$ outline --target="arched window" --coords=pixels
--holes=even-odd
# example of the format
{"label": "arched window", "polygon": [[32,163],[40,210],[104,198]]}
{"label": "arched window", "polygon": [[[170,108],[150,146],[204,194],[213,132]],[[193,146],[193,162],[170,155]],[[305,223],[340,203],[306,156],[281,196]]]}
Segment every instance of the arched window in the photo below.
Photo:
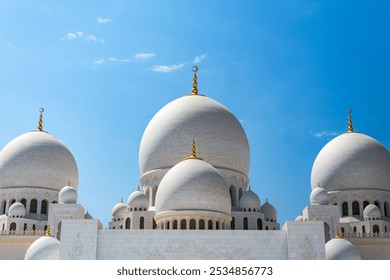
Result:
{"label": "arched window", "polygon": [[32,199],[30,203],[30,213],[36,214],[37,212],[37,201],[36,199]]}
{"label": "arched window", "polygon": [[23,199],[20,201],[24,206],[26,209],[26,203],[27,205],[26,199]]}
{"label": "arched window", "polygon": [[375,201],[374,203],[380,210],[381,208],[381,206],[379,201]]}
{"label": "arched window", "polygon": [[389,217],[390,214],[389,203],[387,200],[384,204],[384,216]]}
{"label": "arched window", "polygon": [[17,201],[15,200],[17,199],[12,199],[10,203],[10,206]]}
{"label": "arched window", "polygon": [[196,221],[193,219],[191,219],[190,222],[190,230],[192,230],[196,229]]}
{"label": "arched window", "polygon": [[14,222],[13,221],[10,225],[10,231],[16,231],[16,223]]}
{"label": "arched window", "polygon": [[54,204],[58,204],[58,201],[55,200],[51,202]]}
{"label": "arched window", "polygon": [[369,203],[366,199],[363,203],[363,209],[365,209],[365,207],[369,205]]}
{"label": "arched window", "polygon": [[32,226],[32,229],[35,233],[36,227],[36,225],[34,223]]}
{"label": "arched window", "polygon": [[173,225],[173,229],[177,230],[176,229],[178,228],[178,224],[177,220],[174,220]]}
{"label": "arched window", "polygon": [[140,229],[144,229],[144,217],[140,217]]}
{"label": "arched window", "polygon": [[131,225],[130,227],[131,221],[130,217],[129,219],[128,217],[125,222],[125,229],[130,229]]}
{"label": "arched window", "polygon": [[209,220],[208,223],[208,229],[211,230],[213,229],[213,224],[212,220]]}
{"label": "arched window", "polygon": [[24,225],[23,230],[26,231],[27,229],[27,223],[24,223]]}
{"label": "arched window", "polygon": [[373,228],[373,233],[379,233],[379,226],[378,225],[374,225]]}
{"label": "arched window", "polygon": [[356,216],[360,215],[359,203],[358,201],[354,201],[352,204],[352,213],[355,217]]}
{"label": "arched window", "polygon": [[41,214],[47,214],[47,207],[48,203],[47,200],[42,200],[41,205]]}
{"label": "arched window", "polygon": [[355,227],[353,227],[353,232],[356,232],[357,230],[357,228]]}
{"label": "arched window", "polygon": [[239,190],[239,200],[243,194],[243,191],[240,187]]}
{"label": "arched window", "polygon": [[1,214],[5,214],[6,205],[6,201],[4,198],[1,202],[0,208],[1,210],[0,209],[1,213],[0,211]]}
{"label": "arched window", "polygon": [[257,220],[257,228],[258,230],[262,230],[262,221],[259,217]]}
{"label": "arched window", "polygon": [[169,230],[170,228],[170,221],[167,221],[165,225],[166,225],[165,228],[165,229]]}
{"label": "arched window", "polygon": [[348,204],[347,202],[343,202],[342,207],[342,216],[347,216],[349,215],[348,210]]}
{"label": "arched window", "polygon": [[244,230],[248,230],[248,218],[246,217],[244,217],[243,222],[243,228]]}
{"label": "arched window", "polygon": [[205,222],[202,218],[199,222],[199,228],[200,230],[204,230],[205,228]]}
{"label": "arched window", "polygon": [[233,207],[237,205],[235,205],[236,203],[236,191],[235,186],[231,185],[230,187],[230,191],[231,205]]}
{"label": "arched window", "polygon": [[266,226],[266,230],[268,230],[268,226]]}
{"label": "arched window", "polygon": [[365,231],[365,226],[363,224],[362,229],[362,233],[365,234],[366,230]]}
{"label": "arched window", "polygon": [[232,217],[231,224],[231,229],[234,230],[235,228],[235,219],[236,218]]}
{"label": "arched window", "polygon": [[344,227],[341,227],[341,231],[344,235],[345,231]]}
{"label": "arched window", "polygon": [[220,228],[220,223],[218,220],[216,223],[216,230],[219,230]]}
{"label": "arched window", "polygon": [[186,220],[184,219],[180,221],[182,222],[181,223],[180,228],[185,230],[186,228]]}
{"label": "arched window", "polygon": [[153,229],[157,229],[157,225],[154,219],[153,220]]}

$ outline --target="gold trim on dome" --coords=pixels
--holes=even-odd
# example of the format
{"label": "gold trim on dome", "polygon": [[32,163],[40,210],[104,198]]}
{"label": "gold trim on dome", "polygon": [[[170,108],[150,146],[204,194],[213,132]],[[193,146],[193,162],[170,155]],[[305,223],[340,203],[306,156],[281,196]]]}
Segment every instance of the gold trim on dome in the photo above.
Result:
{"label": "gold trim on dome", "polygon": [[353,127],[352,119],[351,112],[352,114],[352,109],[349,109],[348,114],[348,132],[354,132]]}
{"label": "gold trim on dome", "polygon": [[194,138],[192,141],[192,151],[190,156],[185,158],[185,160],[190,159],[194,159],[203,160],[203,159],[196,156],[196,146]]}
{"label": "gold trim on dome", "polygon": [[340,227],[336,226],[336,231],[335,238],[339,238],[340,237],[339,234],[339,228]]}
{"label": "gold trim on dome", "polygon": [[40,108],[39,110],[40,114],[39,121],[37,129],[40,131],[43,131],[43,117],[42,113],[44,112],[44,108]]}

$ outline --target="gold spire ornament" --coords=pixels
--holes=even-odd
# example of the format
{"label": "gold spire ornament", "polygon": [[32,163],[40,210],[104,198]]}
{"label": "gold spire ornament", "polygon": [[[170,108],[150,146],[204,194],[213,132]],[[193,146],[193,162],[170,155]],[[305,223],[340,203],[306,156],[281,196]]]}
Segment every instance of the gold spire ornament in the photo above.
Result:
{"label": "gold spire ornament", "polygon": [[50,230],[50,225],[48,225],[46,233],[45,232],[44,236],[48,236],[52,237]]}
{"label": "gold spire ornament", "polygon": [[353,128],[352,119],[351,112],[352,114],[352,109],[349,109],[348,114],[348,132],[354,132]]}
{"label": "gold spire ornament", "polygon": [[190,159],[194,159],[203,160],[203,159],[196,156],[196,146],[194,138],[192,141],[192,151],[190,156],[185,158],[185,160]]}
{"label": "gold spire ornament", "polygon": [[39,131],[43,131],[43,117],[42,113],[44,112],[44,108],[40,108],[40,111],[39,109],[40,114],[38,126],[37,128]]}
{"label": "gold spire ornament", "polygon": [[198,67],[197,66],[193,66],[192,70],[194,74],[193,77],[192,91],[192,95],[198,95],[197,81],[197,77],[196,72],[198,71]]}
{"label": "gold spire ornament", "polygon": [[339,234],[339,228],[337,225],[336,229],[336,233],[335,238],[339,238],[340,237]]}

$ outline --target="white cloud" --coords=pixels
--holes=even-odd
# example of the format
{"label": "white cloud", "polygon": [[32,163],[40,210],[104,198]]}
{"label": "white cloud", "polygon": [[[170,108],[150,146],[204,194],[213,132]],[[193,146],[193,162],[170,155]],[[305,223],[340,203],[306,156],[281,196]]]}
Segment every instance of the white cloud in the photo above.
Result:
{"label": "white cloud", "polygon": [[70,40],[75,40],[77,37],[78,36],[74,33],[69,32],[69,34],[68,32],[65,36],[65,39]]}
{"label": "white cloud", "polygon": [[91,42],[92,41],[97,42],[98,41],[96,37],[93,35],[87,35],[86,40],[86,41]]}
{"label": "white cloud", "polygon": [[317,132],[313,133],[314,136],[318,138],[327,137],[334,137],[339,135],[339,133],[335,132],[324,131],[320,132]]}
{"label": "white cloud", "polygon": [[197,56],[194,58],[193,63],[197,64],[201,62],[206,58],[207,58],[208,55],[207,54],[204,54]]}
{"label": "white cloud", "polygon": [[83,36],[83,32],[79,31],[78,31],[74,33],[78,35],[76,36],[82,37]]}
{"label": "white cloud", "polygon": [[113,62],[124,63],[128,63],[133,61],[132,59],[122,58],[110,57],[106,59],[102,59],[94,61],[94,64],[102,65],[103,64],[106,62],[110,61]]}
{"label": "white cloud", "polygon": [[134,55],[134,58],[137,60],[146,60],[151,58],[155,56],[155,53],[138,53]]}
{"label": "white cloud", "polygon": [[97,22],[101,24],[103,24],[111,22],[112,20],[108,18],[97,18]]}
{"label": "white cloud", "polygon": [[163,73],[167,73],[172,72],[181,68],[187,64],[188,63],[181,63],[183,64],[179,64],[167,65],[156,65],[152,67],[152,71],[157,72]]}

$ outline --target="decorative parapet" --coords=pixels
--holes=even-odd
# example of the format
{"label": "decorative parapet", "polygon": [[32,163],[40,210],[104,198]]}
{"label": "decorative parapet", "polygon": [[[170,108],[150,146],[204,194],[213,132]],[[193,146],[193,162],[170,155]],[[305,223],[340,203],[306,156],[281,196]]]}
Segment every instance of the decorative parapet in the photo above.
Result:
{"label": "decorative parapet", "polygon": [[368,233],[352,232],[348,232],[344,233],[339,232],[339,237],[344,238],[390,238],[390,233],[383,233],[385,232],[375,233],[372,232]]}

